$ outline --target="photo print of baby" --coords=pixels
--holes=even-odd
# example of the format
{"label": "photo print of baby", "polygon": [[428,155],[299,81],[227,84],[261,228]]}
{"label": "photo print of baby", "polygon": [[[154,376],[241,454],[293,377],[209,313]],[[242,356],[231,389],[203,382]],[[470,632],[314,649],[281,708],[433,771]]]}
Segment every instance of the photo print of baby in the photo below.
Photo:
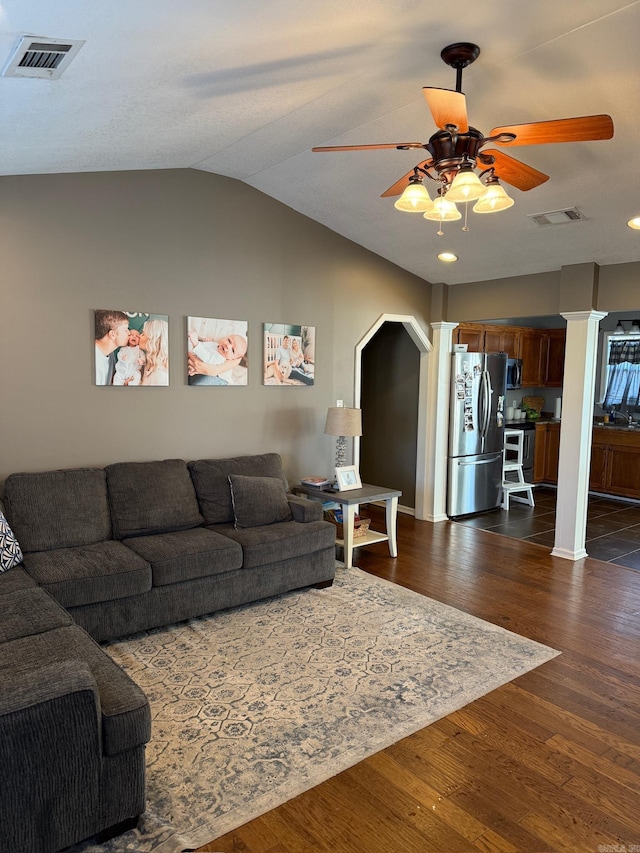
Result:
{"label": "photo print of baby", "polygon": [[95,309],[94,316],[95,334],[95,385],[107,386],[137,387],[144,386],[169,386],[169,360],[168,315],[105,309]]}
{"label": "photo print of baby", "polygon": [[187,317],[187,372],[189,385],[223,386],[248,384],[248,365],[247,361],[248,339],[248,321],[195,317]]}

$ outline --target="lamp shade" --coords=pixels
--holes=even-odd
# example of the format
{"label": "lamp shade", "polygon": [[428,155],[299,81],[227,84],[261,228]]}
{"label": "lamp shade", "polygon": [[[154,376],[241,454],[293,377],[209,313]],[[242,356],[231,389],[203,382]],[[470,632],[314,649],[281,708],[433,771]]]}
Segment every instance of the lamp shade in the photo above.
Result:
{"label": "lamp shade", "polygon": [[423,212],[433,209],[433,203],[426,189],[421,182],[411,182],[405,189],[400,198],[395,202],[394,207],[399,210],[407,212]]}
{"label": "lamp shade", "polygon": [[362,426],[361,409],[341,407],[332,407],[328,409],[324,432],[326,434],[336,436],[358,436],[362,435]]}
{"label": "lamp shade", "polygon": [[447,192],[447,200],[454,202],[472,201],[480,198],[484,195],[486,188],[479,179],[477,175],[470,168],[460,169]]}
{"label": "lamp shade", "polygon": [[458,210],[455,203],[440,196],[434,200],[434,206],[432,210],[423,214],[424,218],[433,221],[453,221],[461,219],[462,215]]}
{"label": "lamp shade", "polygon": [[507,209],[512,206],[514,202],[501,185],[496,181],[488,184],[485,193],[476,203],[473,208],[474,213],[488,213],[497,212]]}

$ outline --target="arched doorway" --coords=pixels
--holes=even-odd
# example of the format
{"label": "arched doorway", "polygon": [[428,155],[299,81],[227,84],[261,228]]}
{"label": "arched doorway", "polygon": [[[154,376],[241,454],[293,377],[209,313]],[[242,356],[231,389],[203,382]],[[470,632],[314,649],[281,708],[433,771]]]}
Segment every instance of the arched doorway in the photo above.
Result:
{"label": "arched doorway", "polygon": [[426,441],[426,405],[427,357],[432,345],[414,316],[382,315],[356,346],[355,383],[354,395],[355,405],[363,409],[363,438],[354,441],[354,454],[364,479],[381,485],[402,489],[401,508],[415,512],[416,517],[424,518],[424,500]]}

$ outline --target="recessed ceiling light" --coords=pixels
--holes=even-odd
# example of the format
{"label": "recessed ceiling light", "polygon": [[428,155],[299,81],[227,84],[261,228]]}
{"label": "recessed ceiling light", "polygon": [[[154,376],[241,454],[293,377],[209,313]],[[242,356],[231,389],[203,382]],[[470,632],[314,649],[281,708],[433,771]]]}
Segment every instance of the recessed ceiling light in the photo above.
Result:
{"label": "recessed ceiling light", "polygon": [[633,229],[640,230],[640,216],[630,219],[627,223],[628,226]]}
{"label": "recessed ceiling light", "polygon": [[458,260],[458,256],[453,253],[449,252],[443,252],[438,254],[438,259],[444,262],[448,263],[452,263]]}

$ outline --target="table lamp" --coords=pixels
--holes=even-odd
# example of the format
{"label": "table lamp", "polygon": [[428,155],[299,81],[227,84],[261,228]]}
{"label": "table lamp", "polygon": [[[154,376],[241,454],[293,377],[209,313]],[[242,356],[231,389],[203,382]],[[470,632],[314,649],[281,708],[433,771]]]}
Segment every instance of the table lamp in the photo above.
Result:
{"label": "table lamp", "polygon": [[346,466],[346,437],[362,436],[362,428],[361,409],[341,407],[330,407],[328,411],[324,430],[325,434],[337,436],[335,466],[338,468]]}

